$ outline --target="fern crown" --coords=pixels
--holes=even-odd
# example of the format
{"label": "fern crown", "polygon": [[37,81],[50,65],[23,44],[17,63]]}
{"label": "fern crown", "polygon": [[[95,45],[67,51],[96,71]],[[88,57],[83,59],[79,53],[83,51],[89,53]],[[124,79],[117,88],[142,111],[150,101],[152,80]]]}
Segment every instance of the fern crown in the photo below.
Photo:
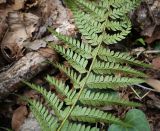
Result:
{"label": "fern crown", "polygon": [[132,68],[131,65],[148,67],[150,66],[139,61],[125,53],[115,52],[109,49],[108,45],[117,43],[125,38],[129,33],[131,29],[131,23],[127,17],[126,14],[138,5],[139,1],[137,0],[101,0],[97,2],[91,2],[84,0],[65,0],[68,7],[72,10],[76,24],[82,36],[80,40],[67,36],[61,34],[50,28],[49,29],[50,32],[64,43],[64,45],[50,44],[50,46],[66,59],[69,64],[68,68],[62,64],[55,62],[52,64],[62,72],[66,74],[70,80],[72,84],[67,84],[63,81],[47,75],[46,80],[55,87],[56,93],[49,92],[42,87],[32,84],[26,82],[26,84],[43,95],[49,106],[53,109],[54,113],[51,112],[39,102],[33,100],[29,100],[30,108],[42,127],[42,130],[47,131],[98,131],[99,127],[94,127],[92,123],[113,123],[121,125],[125,127],[133,127],[129,124],[111,114],[104,111],[97,107],[108,105],[139,106],[140,104],[128,101],[118,96],[115,90],[122,87],[126,87],[129,85],[137,84],[145,82],[145,74]]}

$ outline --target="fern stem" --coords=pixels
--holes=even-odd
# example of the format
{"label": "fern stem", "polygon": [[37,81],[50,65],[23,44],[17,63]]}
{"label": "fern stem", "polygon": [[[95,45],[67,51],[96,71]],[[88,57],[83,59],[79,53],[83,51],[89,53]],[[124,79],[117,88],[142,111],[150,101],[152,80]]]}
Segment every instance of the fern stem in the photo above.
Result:
{"label": "fern stem", "polygon": [[72,106],[70,110],[62,122],[57,131],[60,131],[63,126],[70,115],[74,108],[81,95],[83,90],[85,86],[89,76],[93,67],[94,63],[96,60],[96,58],[98,54],[98,52],[101,46],[102,42],[100,42],[98,46],[95,54],[90,67],[86,77],[85,79],[86,79],[82,86],[81,87],[79,92],[78,95],[77,99],[75,101]]}

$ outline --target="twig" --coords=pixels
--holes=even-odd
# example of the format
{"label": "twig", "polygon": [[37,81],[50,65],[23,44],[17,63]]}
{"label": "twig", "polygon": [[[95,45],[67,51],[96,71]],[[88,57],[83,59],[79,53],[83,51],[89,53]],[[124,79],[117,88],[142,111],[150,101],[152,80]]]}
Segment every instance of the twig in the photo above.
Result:
{"label": "twig", "polygon": [[160,53],[160,50],[147,50],[149,51],[145,51],[142,53],[149,54],[155,54]]}
{"label": "twig", "polygon": [[157,90],[149,88],[145,86],[141,85],[137,84],[139,85],[135,85],[141,88],[149,91],[158,92]]}

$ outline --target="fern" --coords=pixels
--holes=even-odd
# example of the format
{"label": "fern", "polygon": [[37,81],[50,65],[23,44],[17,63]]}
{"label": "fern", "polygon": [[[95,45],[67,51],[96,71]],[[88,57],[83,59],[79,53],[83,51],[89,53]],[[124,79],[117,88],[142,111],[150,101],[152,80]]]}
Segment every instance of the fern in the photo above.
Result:
{"label": "fern", "polygon": [[[80,41],[70,37],[61,34],[49,28],[50,32],[59,39],[65,43],[63,45],[50,44],[51,47],[64,57],[70,66],[66,67],[63,65],[56,62],[52,64],[67,75],[71,82],[68,86],[66,83],[51,76],[47,76],[46,79],[49,83],[55,87],[56,91],[55,93],[49,92],[42,87],[25,82],[29,86],[33,89],[42,94],[54,113],[46,108],[40,103],[35,101],[29,100],[31,110],[32,110],[44,131],[56,130],[59,131],[95,131],[100,130],[89,123],[113,123],[132,128],[132,125],[128,122],[124,121],[117,117],[102,110],[99,107],[107,105],[114,105],[131,106],[136,107],[141,105],[137,103],[128,101],[120,97],[115,93],[118,88],[123,88],[128,86],[145,82],[145,74],[132,68],[131,65],[150,67],[149,65],[139,61],[125,53],[115,52],[108,49],[107,45],[116,43],[124,39],[130,31],[131,27],[130,21],[126,18],[126,14],[135,7],[137,6],[138,0],[129,1],[127,0],[101,0],[97,2],[91,2],[84,0],[65,0],[66,4],[73,11],[75,22],[82,36],[82,40]],[[70,87],[72,83],[73,88]]]}

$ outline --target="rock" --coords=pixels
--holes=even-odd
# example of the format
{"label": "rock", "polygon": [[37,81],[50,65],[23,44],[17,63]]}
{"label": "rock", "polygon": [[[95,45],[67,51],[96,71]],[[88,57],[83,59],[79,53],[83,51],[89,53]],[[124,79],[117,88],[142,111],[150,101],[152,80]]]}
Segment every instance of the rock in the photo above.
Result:
{"label": "rock", "polygon": [[30,113],[28,117],[21,126],[19,130],[22,131],[41,131],[41,129],[38,122],[37,121],[34,117],[32,113]]}

